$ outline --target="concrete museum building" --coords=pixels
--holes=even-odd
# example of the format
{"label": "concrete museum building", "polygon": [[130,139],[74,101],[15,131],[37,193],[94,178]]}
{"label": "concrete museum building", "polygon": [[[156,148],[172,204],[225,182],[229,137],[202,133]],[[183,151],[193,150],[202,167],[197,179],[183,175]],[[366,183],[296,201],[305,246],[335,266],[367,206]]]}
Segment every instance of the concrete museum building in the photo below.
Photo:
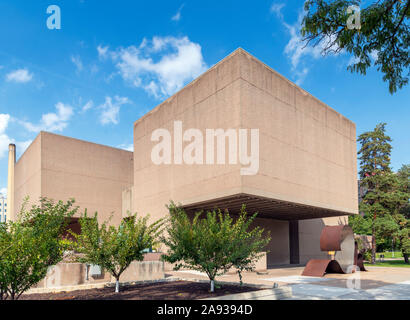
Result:
{"label": "concrete museum building", "polygon": [[25,196],[38,200],[40,196],[60,200],[75,198],[82,211],[86,208],[91,212],[98,211],[102,220],[114,213],[113,223],[119,223],[128,211],[150,214],[155,220],[168,214],[166,207],[170,200],[180,204],[189,212],[218,207],[236,214],[244,203],[249,212],[259,212],[256,223],[271,231],[272,239],[267,249],[266,266],[306,263],[310,258],[325,258],[319,247],[320,232],[325,225],[347,224],[347,216],[358,212],[356,141],[355,124],[243,50],[238,49],[134,123],[134,153],[42,131],[16,163],[15,146],[11,144],[9,154],[9,189],[8,202],[11,219],[18,212]]}

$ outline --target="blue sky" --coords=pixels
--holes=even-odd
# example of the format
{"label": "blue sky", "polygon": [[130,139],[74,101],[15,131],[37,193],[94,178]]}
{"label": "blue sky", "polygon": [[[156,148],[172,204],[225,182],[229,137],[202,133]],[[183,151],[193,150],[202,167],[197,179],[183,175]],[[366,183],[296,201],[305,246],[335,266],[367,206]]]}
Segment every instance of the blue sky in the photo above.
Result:
{"label": "blue sky", "polygon": [[[303,50],[299,41],[298,26],[302,12],[303,1],[226,1],[222,0],[192,1],[112,1],[82,0],[50,1],[5,0],[0,3],[0,190],[7,186],[7,146],[9,142],[16,142],[19,156],[41,129],[115,147],[129,148],[132,143],[133,122],[181,87],[240,46],[324,102],[356,123],[358,133],[373,129],[378,122],[387,122],[387,133],[393,138],[392,166],[396,171],[403,163],[410,163],[410,86],[393,95],[389,94],[387,84],[382,81],[382,75],[373,67],[366,76],[349,73],[346,69],[352,58],[346,54],[330,57],[321,57],[319,48],[307,48]],[[46,25],[48,5],[57,4],[61,9],[61,30],[49,30]]]}

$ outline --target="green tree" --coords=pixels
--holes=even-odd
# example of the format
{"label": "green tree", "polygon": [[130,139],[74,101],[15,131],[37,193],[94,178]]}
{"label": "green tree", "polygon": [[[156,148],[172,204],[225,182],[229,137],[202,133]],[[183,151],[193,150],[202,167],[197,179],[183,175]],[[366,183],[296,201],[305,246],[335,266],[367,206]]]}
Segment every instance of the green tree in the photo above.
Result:
{"label": "green tree", "polygon": [[[400,180],[401,186],[401,190],[402,188],[403,192],[410,193],[410,165],[408,164],[406,165],[402,165],[402,166],[398,171],[398,176]],[[400,209],[400,213],[404,215],[406,219],[410,219],[410,203],[408,200],[408,202],[403,204],[403,205]]]}
{"label": "green tree", "polygon": [[72,207],[74,200],[69,200],[66,204],[61,201],[56,203],[45,198],[40,198],[40,205],[33,205],[29,211],[25,209],[27,201],[23,205],[16,221],[11,221],[0,225],[0,252],[1,256],[0,265],[0,299],[18,299],[23,293],[43,279],[46,275],[49,267],[59,263],[63,258],[65,248],[61,241],[61,238],[69,219],[78,209]]}
{"label": "green tree", "polygon": [[349,216],[349,224],[352,228],[355,234],[362,235],[370,235],[371,233],[371,222],[360,214],[357,215]]}
{"label": "green tree", "polygon": [[409,66],[410,62],[408,49],[410,41],[410,36],[408,20],[410,16],[410,0],[384,0],[376,1],[364,8],[360,8],[360,28],[348,28],[348,18],[353,14],[347,12],[348,6],[359,6],[362,1],[348,0],[310,0],[305,2],[305,8],[306,14],[302,22],[301,33],[307,45],[312,42],[314,46],[321,44],[323,55],[338,53],[344,50],[354,56],[357,62],[352,65],[348,66],[348,70],[365,75],[367,70],[372,64],[371,56],[377,54],[374,64],[383,74],[383,80],[388,82],[390,94],[408,84]]}
{"label": "green tree", "polygon": [[122,220],[119,226],[108,225],[109,221],[104,222],[100,225],[98,221],[98,214],[96,213],[91,218],[87,214],[87,210],[79,220],[81,227],[81,234],[72,233],[76,243],[76,250],[80,255],[75,259],[79,262],[97,265],[106,270],[116,279],[115,292],[119,293],[119,284],[121,275],[129,266],[134,261],[143,261],[145,250],[150,248],[155,245],[158,241],[161,231],[162,219],[148,225],[149,216],[141,217],[137,218],[136,214],[130,216]]}
{"label": "green tree", "polygon": [[359,210],[364,213],[364,219],[371,225],[372,243],[372,263],[374,263],[376,258],[376,238],[383,242],[386,237],[394,237],[398,231],[398,227],[394,217],[398,210],[408,199],[408,195],[401,190],[398,175],[392,172],[390,166],[391,143],[391,138],[385,134],[385,123],[381,123],[372,131],[361,134],[358,139],[361,144],[361,148],[358,153],[360,161],[360,184],[366,191],[359,205]]}
{"label": "green tree", "polygon": [[239,216],[235,222],[227,211],[223,214],[219,209],[207,212],[206,217],[201,218],[202,212],[196,213],[192,221],[183,209],[172,203],[168,207],[170,215],[166,230],[168,235],[163,238],[163,243],[168,247],[168,251],[162,257],[166,262],[176,263],[175,270],[186,268],[206,273],[210,280],[211,292],[214,292],[214,278],[227,272],[232,267],[236,268],[242,284],[242,278],[241,271],[246,270],[253,270],[254,264],[260,257],[262,252],[270,240],[269,235],[263,236],[263,229],[256,227],[250,231],[250,227],[256,216],[256,214],[248,218],[244,205]]}
{"label": "green tree", "polygon": [[397,231],[395,235],[399,241],[401,250],[405,261],[405,263],[409,263],[410,249],[410,165],[403,165],[397,174],[399,183],[398,189],[403,193],[404,202],[399,203],[393,216],[398,226]]}

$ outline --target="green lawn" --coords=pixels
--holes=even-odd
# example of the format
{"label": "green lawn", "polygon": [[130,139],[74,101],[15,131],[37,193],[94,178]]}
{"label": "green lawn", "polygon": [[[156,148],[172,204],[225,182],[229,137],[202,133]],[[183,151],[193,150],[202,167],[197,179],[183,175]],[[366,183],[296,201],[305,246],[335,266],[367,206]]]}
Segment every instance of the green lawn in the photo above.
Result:
{"label": "green lawn", "polygon": [[398,251],[400,252],[394,252],[394,257],[392,256],[392,252],[390,251],[388,252],[380,252],[376,253],[376,258],[378,259],[381,254],[384,254],[384,257],[387,258],[398,258],[402,257],[402,252]]}
{"label": "green lawn", "polygon": [[372,264],[365,262],[365,266],[369,266],[384,267],[405,267],[409,268],[410,266],[410,264],[404,264],[404,259],[402,260],[395,260],[389,261],[377,262],[374,264]]}

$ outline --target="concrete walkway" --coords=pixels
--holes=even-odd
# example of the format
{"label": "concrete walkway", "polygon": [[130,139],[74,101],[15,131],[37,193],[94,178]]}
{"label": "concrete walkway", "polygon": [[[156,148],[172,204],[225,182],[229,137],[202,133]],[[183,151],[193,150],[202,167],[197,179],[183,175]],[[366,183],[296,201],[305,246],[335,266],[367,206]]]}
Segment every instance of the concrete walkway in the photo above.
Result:
{"label": "concrete walkway", "polygon": [[410,300],[410,281],[405,281],[405,282],[382,286],[374,289],[364,289],[344,288],[332,286],[328,286],[325,284],[318,285],[312,284],[301,284],[289,285],[292,289],[292,298],[288,298],[285,300]]}
{"label": "concrete walkway", "polygon": [[[406,268],[366,267],[369,271],[355,274],[328,274],[321,278],[300,276],[304,267],[286,268],[270,269],[263,273],[249,272],[243,274],[243,282],[256,285],[271,286],[275,283],[281,287],[286,286],[292,288],[292,298],[286,298],[292,300],[327,300],[331,299],[346,300],[389,300],[393,299],[404,300],[410,300],[410,268]],[[198,272],[186,271],[171,272],[167,272],[170,277],[174,276],[183,278],[187,280],[207,280],[206,275]],[[230,273],[216,279],[217,281],[224,282],[239,282],[237,274]]]}

